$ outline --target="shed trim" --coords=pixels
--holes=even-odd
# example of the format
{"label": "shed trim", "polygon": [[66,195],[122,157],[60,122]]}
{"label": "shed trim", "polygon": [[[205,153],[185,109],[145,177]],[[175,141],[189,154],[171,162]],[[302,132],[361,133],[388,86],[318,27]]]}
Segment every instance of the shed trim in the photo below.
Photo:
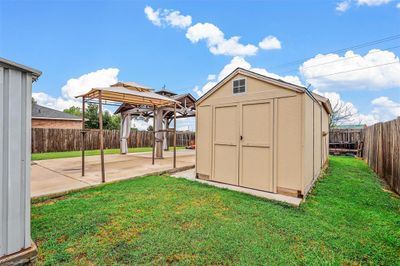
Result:
{"label": "shed trim", "polygon": [[211,89],[197,100],[197,104],[199,104],[206,99],[221,87],[226,84],[229,80],[235,76],[235,75],[240,74],[260,80],[268,83],[276,85],[283,88],[292,90],[296,92],[305,92],[306,89],[300,86],[293,84],[287,82],[262,75],[252,71],[241,68],[236,68],[235,70],[218,83]]}
{"label": "shed trim", "polygon": [[294,84],[278,79],[276,79],[262,75],[250,70],[244,69],[239,67],[235,69],[235,70],[218,83],[206,93],[197,100],[196,104],[198,105],[210,96],[221,87],[224,85],[237,74],[241,74],[245,76],[254,78],[258,80],[262,81],[278,86],[282,88],[291,90],[300,93],[304,93],[308,95],[313,101],[323,105],[328,114],[332,114],[332,109],[330,104],[329,99],[315,93],[308,91],[307,88]]}

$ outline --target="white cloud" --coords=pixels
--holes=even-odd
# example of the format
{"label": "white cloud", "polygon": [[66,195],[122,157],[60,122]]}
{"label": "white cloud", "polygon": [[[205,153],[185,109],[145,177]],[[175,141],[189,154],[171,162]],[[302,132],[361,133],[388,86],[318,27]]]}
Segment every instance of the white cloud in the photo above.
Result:
{"label": "white cloud", "polygon": [[240,43],[239,44],[240,36],[234,36],[228,39],[225,39],[224,34],[218,27],[213,24],[209,23],[197,23],[189,28],[187,31],[186,36],[192,43],[196,43],[202,40],[205,40],[209,49],[212,54],[217,55],[242,56],[249,56],[257,54],[258,48],[251,44],[244,45]]}
{"label": "white cloud", "polygon": [[[323,92],[316,90],[312,91],[323,96],[329,99],[332,106],[335,112],[335,107],[340,106],[343,108],[340,110],[345,110],[347,114],[353,114],[352,116],[339,123],[341,124],[364,124],[371,125],[376,123],[380,121],[379,115],[373,113],[369,114],[365,114],[359,113],[358,109],[355,107],[353,103],[344,101],[339,93],[335,92]],[[339,115],[343,115],[345,114],[341,114]]]}
{"label": "white cloud", "polygon": [[[242,57],[255,55],[258,51],[258,46],[251,44],[244,44],[240,43],[240,36],[233,36],[229,38],[225,38],[225,34],[215,25],[211,23],[198,23],[192,26],[192,17],[189,15],[182,15],[180,11],[164,9],[158,9],[156,10],[149,6],[146,6],[144,10],[147,17],[154,25],[162,27],[167,26],[178,27],[183,29],[187,28],[186,37],[193,43],[197,43],[201,41],[205,41],[210,52],[215,55],[240,56]],[[260,48],[268,50],[273,49],[281,49],[281,42],[275,36],[268,36],[259,43]]]}
{"label": "white cloud", "polygon": [[188,16],[181,15],[179,11],[170,11],[172,12],[168,13],[167,14],[165,17],[166,22],[172,26],[181,28],[185,28],[189,27],[192,23],[192,19],[191,16],[187,15]]}
{"label": "white cloud", "polygon": [[[313,58],[305,62],[301,65],[299,70],[306,80],[309,83],[320,90],[369,89],[374,90],[397,87],[400,87],[400,63],[393,64],[377,67],[373,66],[395,62],[400,62],[399,57],[390,51],[384,51],[377,49],[372,49],[364,56],[356,54],[352,51],[348,51],[342,56],[335,54],[319,54]],[[331,73],[351,71],[345,73],[330,75]],[[367,69],[355,71],[350,70],[365,68]]]}
{"label": "white cloud", "polygon": [[396,6],[399,10],[400,8],[400,2],[399,3],[398,2]]}
{"label": "white cloud", "polygon": [[213,87],[237,68],[239,67],[245,69],[253,71],[262,75],[268,76],[272,78],[279,79],[292,83],[299,85],[303,85],[300,80],[297,76],[286,76],[282,77],[276,74],[268,72],[265,68],[256,68],[252,67],[250,63],[246,61],[243,57],[236,56],[226,65],[223,68],[218,75],[216,80],[210,80],[200,89],[197,85],[193,90],[198,94],[196,95],[201,96]]}
{"label": "white cloud", "polygon": [[393,0],[356,0],[356,3],[359,5],[375,6],[379,6],[385,4],[387,4]]}
{"label": "white cloud", "polygon": [[341,123],[343,124],[364,124],[371,125],[381,121],[386,121],[394,119],[400,115],[400,102],[396,102],[392,100],[385,96],[379,97],[371,101],[373,108],[371,112],[366,114],[364,113],[360,113],[353,103],[344,101],[339,93],[335,92],[323,92],[315,90],[313,91],[329,99],[333,108],[335,109],[335,106],[341,106],[349,113],[355,114]]}
{"label": "white cloud", "polygon": [[373,113],[379,116],[381,121],[384,121],[393,119],[399,116],[400,116],[400,102],[396,102],[392,100],[385,96],[382,96],[375,99],[371,102],[374,106],[374,108],[372,112]]}
{"label": "white cloud", "polygon": [[114,68],[109,68],[107,69],[103,69],[88,73],[83,75],[78,78],[73,78],[69,79],[65,85],[61,89],[63,97],[67,99],[74,99],[78,95],[84,94],[86,92],[95,87],[104,87],[113,84],[117,83],[118,79],[117,77],[120,69]]}
{"label": "white cloud", "polygon": [[140,120],[133,118],[131,121],[131,127],[135,128],[139,130],[143,130],[143,131],[147,130],[150,125],[152,126],[153,125],[152,118],[149,119],[149,121]]}
{"label": "white cloud", "polygon": [[42,105],[59,110],[63,110],[68,108],[72,106],[81,106],[81,101],[74,97],[83,94],[95,87],[105,87],[115,83],[119,80],[117,77],[120,69],[114,68],[108,68],[99,70],[85,74],[77,78],[73,78],[69,79],[65,85],[61,89],[62,97],[54,97],[43,92],[32,93],[33,98],[36,100],[39,105]]}
{"label": "white cloud", "polygon": [[43,92],[32,92],[32,97],[36,100],[37,104],[51,108],[59,110],[63,110],[68,108],[72,106],[76,106],[80,107],[82,105],[81,104],[78,100],[74,99],[65,99],[61,97],[54,97]]}
{"label": "white cloud", "polygon": [[147,17],[154,25],[159,26],[167,26],[178,27],[184,29],[188,27],[192,24],[192,20],[191,16],[187,15],[186,16],[181,14],[180,11],[164,9],[159,9],[155,10],[151,7],[150,6],[146,6],[144,10],[145,13]]}
{"label": "white cloud", "polygon": [[157,26],[161,26],[160,11],[161,10],[155,10],[151,7],[150,6],[146,6],[144,10],[145,13],[147,17],[153,24]]}
{"label": "white cloud", "polygon": [[281,49],[281,43],[275,36],[271,36],[271,35],[266,37],[259,43],[259,47],[262,49],[266,50],[277,49]]}
{"label": "white cloud", "polygon": [[[387,4],[393,1],[391,0],[344,0],[342,1],[337,3],[336,8],[336,10],[340,12],[344,12],[346,11],[354,4],[358,6],[366,6],[370,7],[375,6],[379,6]],[[400,6],[399,3],[398,6]]]}
{"label": "white cloud", "polygon": [[340,12],[344,12],[348,10],[350,7],[350,2],[346,0],[347,1],[344,1],[337,3],[336,8],[336,10]]}
{"label": "white cloud", "polygon": [[215,80],[216,79],[216,75],[214,74],[209,74],[207,78],[208,81]]}

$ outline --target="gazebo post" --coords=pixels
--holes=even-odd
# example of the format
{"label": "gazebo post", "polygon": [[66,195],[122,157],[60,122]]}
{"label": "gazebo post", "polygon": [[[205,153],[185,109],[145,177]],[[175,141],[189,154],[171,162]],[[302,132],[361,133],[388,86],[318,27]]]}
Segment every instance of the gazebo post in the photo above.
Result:
{"label": "gazebo post", "polygon": [[153,105],[153,131],[152,148],[152,165],[154,165],[155,159],[155,135],[156,137],[155,128],[155,122],[156,116],[155,118],[156,107],[157,106]]}
{"label": "gazebo post", "polygon": [[82,99],[82,141],[81,145],[82,153],[82,176],[86,175],[85,174],[85,96],[83,96]]}
{"label": "gazebo post", "polygon": [[99,119],[100,137],[100,146],[101,164],[101,169],[102,183],[105,183],[105,174],[104,159],[103,140],[103,122],[102,103],[102,92],[103,91],[99,90]]}
{"label": "gazebo post", "polygon": [[174,146],[173,155],[173,168],[176,168],[176,103],[174,103],[174,133],[173,142]]}

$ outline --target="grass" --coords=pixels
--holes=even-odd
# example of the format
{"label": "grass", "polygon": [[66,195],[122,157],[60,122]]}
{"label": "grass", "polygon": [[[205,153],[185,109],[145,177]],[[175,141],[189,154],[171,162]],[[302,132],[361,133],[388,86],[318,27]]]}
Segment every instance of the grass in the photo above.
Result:
{"label": "grass", "polygon": [[[63,158],[80,157],[81,155],[81,151],[67,151],[63,152],[59,152],[37,153],[33,153],[31,156],[31,160],[37,160],[56,159]],[[138,147],[136,148],[129,148],[129,153],[142,152],[149,152],[153,149],[150,147]],[[84,152],[86,156],[100,155],[100,150],[88,150]],[[116,154],[120,153],[120,149],[105,149],[103,154]],[[184,147],[177,147],[177,150],[186,148]],[[170,152],[174,149],[170,147]]]}
{"label": "grass", "polygon": [[345,265],[373,264],[384,265],[398,265],[400,260],[400,199],[392,194],[383,190],[381,182],[364,162],[353,158],[333,157],[330,161],[330,168],[325,176],[321,178],[304,204],[297,208],[232,191],[224,190],[191,181],[163,176],[150,176],[102,186],[71,194],[59,199],[44,199],[36,201],[32,207],[32,235],[39,248],[38,265],[146,264],[211,265],[318,265],[322,264]]}

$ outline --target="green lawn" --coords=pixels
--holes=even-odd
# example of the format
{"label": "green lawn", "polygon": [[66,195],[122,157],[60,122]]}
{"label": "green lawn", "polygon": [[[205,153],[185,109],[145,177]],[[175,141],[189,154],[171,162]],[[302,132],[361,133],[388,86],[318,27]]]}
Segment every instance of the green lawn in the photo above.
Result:
{"label": "green lawn", "polygon": [[[63,152],[59,152],[37,153],[33,153],[31,156],[31,160],[39,160],[54,159],[63,158],[80,157],[81,155],[81,151],[67,151]],[[129,153],[142,152],[148,152],[152,151],[152,147],[139,147],[137,148],[129,148]],[[89,150],[84,152],[86,156],[100,155],[100,150]],[[120,153],[120,149],[105,149],[103,154],[116,154]],[[179,149],[183,149],[186,147],[177,147],[177,151]],[[171,152],[174,148],[170,148]]]}
{"label": "green lawn", "polygon": [[380,182],[363,161],[351,158],[332,157],[327,175],[320,179],[312,193],[300,207],[296,208],[232,191],[224,190],[187,180],[168,177],[150,176],[102,186],[71,194],[56,200],[47,199],[37,200],[32,207],[32,235],[39,248],[38,265],[138,264],[158,264],[237,265],[318,265],[322,264],[347,265],[369,264],[388,265],[398,265],[400,260],[400,199],[392,194],[383,190]]}

